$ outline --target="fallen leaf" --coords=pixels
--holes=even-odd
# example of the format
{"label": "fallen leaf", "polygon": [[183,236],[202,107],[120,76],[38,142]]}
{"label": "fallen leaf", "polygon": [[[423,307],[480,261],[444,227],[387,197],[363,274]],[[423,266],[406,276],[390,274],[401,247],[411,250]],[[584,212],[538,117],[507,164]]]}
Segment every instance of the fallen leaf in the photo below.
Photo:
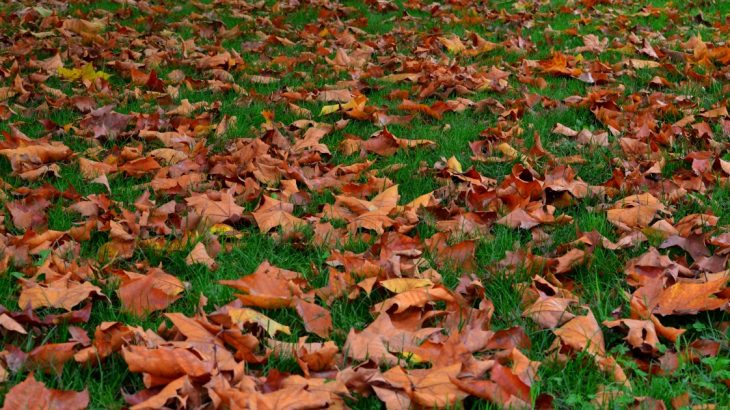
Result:
{"label": "fallen leaf", "polygon": [[319,336],[324,339],[328,338],[333,326],[330,312],[326,309],[313,303],[308,302],[298,298],[294,302],[295,308],[297,312],[302,319],[306,330]]}
{"label": "fallen leaf", "polygon": [[261,232],[267,232],[276,227],[280,227],[286,232],[292,231],[298,227],[302,226],[306,223],[299,218],[295,217],[292,213],[294,208],[293,204],[287,203],[265,196],[264,200],[257,210],[252,213]]}
{"label": "fallen leaf", "polygon": [[86,409],[89,404],[89,394],[87,390],[80,391],[82,392],[56,390],[47,388],[44,383],[36,381],[32,372],[24,381],[12,387],[7,393],[4,402],[3,410],[30,409],[57,409],[80,410]]}
{"label": "fallen leaf", "polygon": [[275,336],[279,332],[287,334],[291,334],[290,328],[274,321],[261,313],[249,308],[236,308],[234,309],[229,309],[227,312],[233,322],[237,324],[242,325],[249,323],[255,323],[271,336]]}
{"label": "fallen leaf", "polygon": [[27,282],[18,299],[18,304],[23,308],[29,307],[34,310],[43,307],[62,308],[70,312],[77,305],[92,296],[104,297],[100,288],[88,282],[79,283],[70,280],[68,275],[44,286],[33,282]]}
{"label": "fallen leaf", "polygon": [[124,308],[124,309],[137,316],[142,317],[153,311],[164,309],[172,303],[181,297],[185,287],[179,279],[165,272],[158,268],[152,268],[146,274],[142,274],[131,272],[123,272],[121,275],[122,283],[117,292]]}
{"label": "fallen leaf", "polygon": [[213,258],[209,255],[206,249],[204,244],[202,242],[198,242],[188,255],[185,260],[186,264],[191,265],[197,264],[201,264],[207,267],[208,269],[213,270],[217,269],[217,264]]}
{"label": "fallen leaf", "polygon": [[578,351],[586,351],[594,355],[601,356],[605,356],[605,346],[603,334],[593,314],[590,311],[586,316],[577,316],[553,331],[560,339],[565,344]]}

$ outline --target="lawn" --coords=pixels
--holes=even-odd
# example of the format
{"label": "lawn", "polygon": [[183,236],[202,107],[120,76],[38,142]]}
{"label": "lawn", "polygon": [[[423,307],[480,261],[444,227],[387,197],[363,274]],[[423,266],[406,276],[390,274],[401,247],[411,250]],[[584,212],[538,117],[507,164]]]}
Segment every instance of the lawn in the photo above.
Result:
{"label": "lawn", "polygon": [[412,1],[76,0],[3,2],[0,7],[0,398],[3,409],[314,408],[730,408],[730,291],[729,287],[730,223],[730,1]]}

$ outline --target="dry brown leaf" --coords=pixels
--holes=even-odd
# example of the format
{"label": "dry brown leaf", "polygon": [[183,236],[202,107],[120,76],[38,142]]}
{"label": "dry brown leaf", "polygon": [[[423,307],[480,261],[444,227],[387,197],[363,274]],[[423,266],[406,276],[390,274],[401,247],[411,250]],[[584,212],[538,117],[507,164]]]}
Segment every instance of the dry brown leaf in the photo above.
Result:
{"label": "dry brown leaf", "polygon": [[124,308],[128,311],[138,316],[144,316],[153,311],[165,309],[172,303],[181,297],[185,287],[183,283],[177,278],[165,272],[158,268],[154,268],[149,270],[146,274],[142,274],[131,272],[124,272],[120,275],[122,283],[118,290],[118,294]]}
{"label": "dry brown leaf", "polygon": [[44,383],[36,381],[32,372],[24,381],[14,386],[10,389],[5,397],[3,410],[34,409],[44,410],[47,409],[82,410],[87,408],[89,404],[89,394],[86,389],[80,392],[72,391],[64,391],[47,388]]}
{"label": "dry brown leaf", "polygon": [[197,264],[201,264],[207,267],[208,269],[213,270],[217,269],[217,264],[213,258],[209,255],[206,249],[204,244],[202,242],[198,242],[188,255],[185,260],[186,264],[191,265]]}
{"label": "dry brown leaf", "polygon": [[327,339],[333,327],[331,315],[328,310],[316,304],[297,298],[294,302],[294,306],[299,316],[302,318],[304,326],[307,331],[315,334],[324,339]]}
{"label": "dry brown leaf", "polygon": [[43,307],[61,308],[70,311],[77,305],[92,296],[104,297],[100,288],[88,282],[84,282],[80,283],[70,280],[69,274],[45,286],[29,281],[25,282],[26,285],[21,292],[18,301],[19,306],[26,308],[37,309]]}
{"label": "dry brown leaf", "polygon": [[252,213],[261,232],[265,233],[276,227],[280,227],[285,232],[291,232],[297,228],[306,225],[305,221],[292,215],[294,207],[293,204],[280,201],[264,195],[264,200],[257,210]]}
{"label": "dry brown leaf", "polygon": [[273,320],[261,313],[249,308],[232,308],[227,312],[233,323],[240,325],[243,325],[249,323],[255,323],[271,336],[275,336],[279,332],[287,334],[291,334],[290,328]]}
{"label": "dry brown leaf", "polygon": [[667,212],[666,208],[659,200],[649,193],[632,195],[621,200],[616,203],[613,209],[607,210],[607,217],[609,221],[620,228],[628,231],[637,228],[644,228],[650,225],[654,220],[657,214]]}
{"label": "dry brown leaf", "polygon": [[553,331],[560,339],[565,344],[578,351],[586,351],[590,353],[601,357],[605,356],[605,344],[603,334],[598,323],[590,311],[587,315],[581,316],[576,316],[561,327]]}

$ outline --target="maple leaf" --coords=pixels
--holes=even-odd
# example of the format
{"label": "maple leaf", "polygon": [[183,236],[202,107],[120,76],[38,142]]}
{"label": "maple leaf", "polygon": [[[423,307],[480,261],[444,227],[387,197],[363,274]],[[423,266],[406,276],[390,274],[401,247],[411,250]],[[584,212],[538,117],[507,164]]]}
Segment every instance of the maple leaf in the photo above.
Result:
{"label": "maple leaf", "polygon": [[419,104],[409,100],[403,100],[398,107],[398,109],[407,111],[420,112],[425,114],[437,120],[441,120],[443,117],[443,113],[448,110],[448,106],[444,103],[435,103],[431,106],[423,104]]}
{"label": "maple leaf", "polygon": [[394,293],[400,293],[414,289],[423,288],[429,288],[434,285],[432,281],[428,279],[422,278],[396,278],[380,281],[380,285]]}
{"label": "maple leaf", "polygon": [[155,409],[167,407],[168,403],[173,400],[181,406],[184,406],[186,402],[186,396],[184,392],[188,392],[193,390],[193,386],[188,376],[183,376],[166,384],[159,392],[146,395],[145,399],[136,403],[130,407],[130,410],[140,410]]}
{"label": "maple leaf", "polygon": [[571,62],[571,58],[559,52],[554,52],[551,59],[545,60],[539,62],[540,66],[544,72],[557,75],[564,75],[576,77],[582,73],[582,70],[578,68],[569,68],[569,62]]}
{"label": "maple leaf", "polygon": [[276,391],[264,394],[259,394],[259,401],[267,408],[327,408],[330,403],[334,402],[329,392],[322,390],[308,388],[308,385],[300,383],[285,387]]}
{"label": "maple leaf", "polygon": [[65,343],[48,343],[37,347],[31,351],[28,355],[27,365],[34,369],[48,373],[53,373],[57,375],[61,375],[65,363],[74,358],[76,342],[69,342]]}
{"label": "maple leaf", "polygon": [[574,267],[579,265],[585,263],[590,255],[584,251],[579,249],[572,249],[565,254],[555,259],[557,262],[555,269],[555,273],[558,274],[565,273],[571,271]]}
{"label": "maple leaf", "polygon": [[116,164],[110,164],[102,162],[94,161],[81,157],[77,160],[79,160],[79,166],[82,177],[83,176],[87,179],[93,179],[98,177],[104,175],[116,172],[117,168]]}
{"label": "maple leaf", "polygon": [[70,279],[71,275],[69,274],[46,285],[42,285],[31,281],[24,281],[24,287],[18,299],[18,304],[23,308],[29,307],[34,310],[43,307],[63,308],[70,312],[77,305],[93,295],[100,297],[104,296],[99,287],[95,286],[89,282],[75,282]]}
{"label": "maple leaf", "polygon": [[273,336],[280,332],[287,334],[291,334],[290,328],[274,321],[261,313],[249,308],[236,308],[228,310],[228,314],[233,323],[241,325],[248,323],[254,323],[256,324],[270,335]]}
{"label": "maple leaf", "polygon": [[128,162],[118,167],[118,170],[124,172],[128,175],[133,176],[140,176],[144,175],[161,168],[160,164],[152,157],[143,157]]}
{"label": "maple leaf", "polygon": [[632,298],[648,308],[650,312],[660,315],[680,315],[695,314],[701,311],[721,309],[729,307],[730,299],[725,296],[726,286],[730,273],[723,271],[695,281],[687,280],[679,281],[664,288],[662,278],[653,279],[635,291]]}
{"label": "maple leaf", "polygon": [[333,326],[330,312],[326,309],[313,303],[308,302],[300,298],[295,298],[294,305],[298,315],[302,318],[306,330],[319,336],[325,339],[328,338]]}
{"label": "maple leaf", "polygon": [[164,309],[182,296],[181,294],[185,289],[184,284],[177,278],[157,268],[152,268],[145,274],[124,271],[119,274],[122,283],[118,290],[118,294],[124,308],[130,312],[140,317],[144,316],[150,312]]}
{"label": "maple leaf", "polygon": [[298,227],[306,224],[305,221],[292,215],[294,205],[274,199],[265,195],[262,204],[252,213],[261,232],[267,232],[276,227],[281,227],[286,232],[290,232]]}
{"label": "maple leaf", "polygon": [[122,355],[131,372],[142,372],[166,379],[175,379],[184,375],[192,377],[201,377],[210,374],[214,367],[215,361],[206,359],[199,350],[198,352],[183,347],[167,346],[161,346],[157,348],[150,348],[143,346],[132,345],[121,349]]}
{"label": "maple leaf", "polygon": [[644,353],[653,353],[658,351],[658,346],[659,341],[654,323],[650,320],[620,319],[621,320],[607,321],[603,322],[604,326],[611,328],[620,328],[627,332],[625,339],[632,347],[639,350]]}
{"label": "maple leaf", "polygon": [[52,204],[46,198],[28,197],[21,201],[17,201],[7,202],[5,205],[11,216],[15,227],[24,230],[41,227],[47,223],[46,209]]}
{"label": "maple leaf", "polygon": [[[0,154],[6,157],[10,162],[11,167],[14,173],[22,175],[40,169],[43,165],[51,164],[68,159],[73,153],[70,148],[62,143],[55,141],[48,141],[44,139],[36,140],[31,140],[22,135],[19,135],[12,140],[0,142]],[[10,136],[5,134],[6,139]]]}
{"label": "maple leaf", "polygon": [[326,145],[320,142],[320,140],[332,131],[333,127],[327,124],[316,124],[316,125],[307,129],[299,140],[290,148],[293,153],[301,153],[307,150],[316,151],[329,156],[330,152]]}
{"label": "maple leaf", "polygon": [[475,268],[475,264],[474,260],[476,245],[475,241],[471,240],[462,241],[453,245],[449,245],[446,239],[446,235],[442,233],[438,233],[425,241],[426,246],[434,256],[439,266],[454,266],[466,272],[473,272]]}
{"label": "maple leaf", "polygon": [[323,116],[331,114],[338,112],[344,112],[356,110],[363,110],[367,101],[367,97],[361,94],[355,96],[347,101],[343,104],[327,105],[322,107],[319,115]]}
{"label": "maple leaf", "polygon": [[560,339],[564,343],[574,349],[581,351],[586,351],[594,355],[601,356],[605,356],[605,344],[603,334],[592,312],[588,312],[588,314],[583,316],[577,316],[572,319],[559,328],[553,331]]}
{"label": "maple leaf", "polygon": [[55,409],[82,410],[87,408],[89,404],[89,394],[87,390],[80,391],[82,392],[57,390],[47,388],[44,383],[36,381],[33,373],[30,373],[24,381],[12,387],[5,397],[3,410],[30,409]]}
{"label": "maple leaf", "polygon": [[104,322],[97,326],[95,331],[92,345],[78,351],[74,356],[75,361],[79,363],[85,363],[102,360],[108,357],[112,354],[120,351],[126,340],[134,334],[134,330],[131,328],[118,322]]}
{"label": "maple leaf", "polygon": [[191,265],[197,264],[201,264],[205,266],[209,269],[213,270],[217,269],[217,264],[213,258],[209,255],[204,244],[202,242],[198,242],[188,255],[185,260],[186,264]]}
{"label": "maple leaf", "polygon": [[98,34],[104,31],[106,27],[104,20],[100,19],[92,21],[87,20],[78,18],[66,18],[63,22],[62,27],[67,30],[68,30],[77,34]]}
{"label": "maple leaf", "polygon": [[59,68],[63,67],[63,62],[60,54],[57,53],[51,57],[38,61],[34,62],[34,66],[35,65],[50,74],[56,72]]}
{"label": "maple leaf", "polygon": [[97,79],[102,79],[107,80],[110,78],[110,74],[100,71],[96,71],[91,63],[87,63],[81,68],[74,68],[68,69],[60,66],[57,70],[58,75],[66,80],[75,81],[80,79],[86,82],[92,82]]}
{"label": "maple leaf", "polygon": [[6,330],[11,331],[22,334],[27,334],[26,329],[18,322],[6,313],[2,313],[0,316],[0,326]]}
{"label": "maple leaf", "polygon": [[418,369],[409,371],[407,374],[412,386],[412,391],[408,392],[413,402],[424,407],[443,408],[452,405],[466,397],[466,393],[462,391],[459,387],[452,382],[457,376],[461,370],[462,363],[457,363],[444,367],[428,369]]}
{"label": "maple leaf", "polygon": [[657,214],[668,212],[664,205],[656,198],[652,195],[648,193],[631,195],[615,203],[614,208],[607,211],[607,217],[609,221],[620,228],[627,230],[646,227],[653,221]]}
{"label": "maple leaf", "polygon": [[196,194],[190,197],[186,198],[186,203],[202,217],[206,224],[213,225],[228,222],[235,222],[241,218],[244,208],[236,204],[234,197],[229,192],[210,192],[203,194]]}
{"label": "maple leaf", "polygon": [[384,365],[393,365],[399,362],[398,357],[390,353],[385,341],[380,338],[378,334],[365,330],[359,332],[354,329],[350,329],[350,331],[345,342],[344,349],[348,356],[354,360],[359,361],[373,360],[377,363]]}
{"label": "maple leaf", "polygon": [[600,39],[597,35],[593,34],[589,34],[582,37],[583,38],[584,45],[575,49],[575,52],[581,53],[584,52],[600,53],[604,52],[607,47],[608,43],[608,38]]}
{"label": "maple leaf", "polygon": [[464,51],[466,47],[457,36],[451,35],[450,37],[440,36],[438,39],[448,51],[454,54],[458,54]]}
{"label": "maple leaf", "polygon": [[323,213],[329,217],[345,219],[349,221],[348,228],[349,232],[356,232],[359,228],[373,230],[380,234],[385,233],[385,228],[391,226],[393,222],[388,215],[396,208],[399,197],[398,190],[398,186],[394,185],[385,190],[374,197],[369,201],[357,198],[340,195],[336,197],[336,201],[333,208]]}
{"label": "maple leaf", "polygon": [[522,313],[522,317],[529,317],[544,328],[553,329],[576,317],[572,313],[568,311],[568,307],[576,301],[570,299],[546,296],[543,296],[536,301]]}
{"label": "maple leaf", "polygon": [[400,313],[411,307],[417,307],[421,308],[433,301],[442,301],[448,303],[455,303],[456,299],[451,292],[441,286],[430,288],[418,288],[409,290],[398,294],[384,301],[373,306],[372,310],[375,312],[385,312]]}
{"label": "maple leaf", "polygon": [[267,262],[263,262],[253,273],[237,280],[221,280],[220,283],[238,290],[245,293],[238,297],[246,306],[255,306],[270,309],[286,307],[290,306],[294,297],[301,296],[302,291],[293,281],[298,275],[296,272],[288,271],[274,267]]}
{"label": "maple leaf", "polygon": [[126,129],[132,117],[128,115],[123,114],[113,111],[115,105],[108,105],[97,109],[91,110],[88,115],[81,120],[80,126],[91,131],[93,138],[98,138],[105,137],[111,139],[116,138],[120,133]]}

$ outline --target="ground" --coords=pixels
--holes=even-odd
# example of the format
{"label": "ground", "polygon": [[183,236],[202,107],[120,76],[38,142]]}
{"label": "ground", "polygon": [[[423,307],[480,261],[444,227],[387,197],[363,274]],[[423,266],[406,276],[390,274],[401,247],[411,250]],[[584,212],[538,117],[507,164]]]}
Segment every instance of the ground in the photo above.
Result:
{"label": "ground", "polygon": [[[358,408],[552,406],[556,408],[653,406],[730,406],[728,257],[730,128],[726,99],[730,92],[729,1],[458,1],[439,3],[412,1],[149,1],[131,1],[9,2],[0,5],[0,202],[0,347],[0,402],[13,409],[24,398],[44,394],[66,407],[117,408],[136,404],[139,408],[252,405],[284,407],[273,395],[282,391],[303,403]],[[64,397],[55,390],[88,391]],[[210,351],[228,351],[225,361]]]}

